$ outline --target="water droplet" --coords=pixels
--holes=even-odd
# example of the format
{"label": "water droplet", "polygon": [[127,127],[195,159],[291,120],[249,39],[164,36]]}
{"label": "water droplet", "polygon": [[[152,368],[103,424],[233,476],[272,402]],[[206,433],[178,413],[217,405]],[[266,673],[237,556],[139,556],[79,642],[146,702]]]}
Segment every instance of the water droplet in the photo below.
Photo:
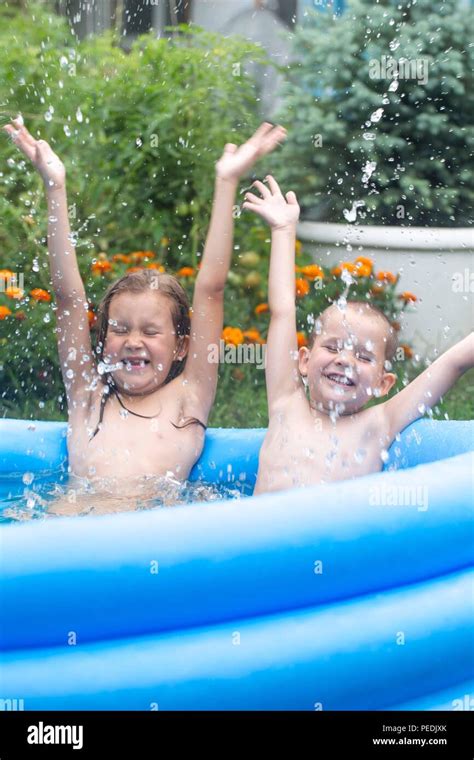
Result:
{"label": "water droplet", "polygon": [[384,110],[383,108],[378,108],[377,110],[372,113],[370,117],[370,122],[375,123],[379,122],[382,117]]}
{"label": "water droplet", "polygon": [[51,318],[50,314],[46,313],[43,319],[43,320],[45,323],[49,323],[51,319]]}
{"label": "water droplet", "polygon": [[389,454],[387,450],[386,449],[382,449],[380,453],[380,456],[381,460],[385,463],[387,462],[389,458]]}
{"label": "water droplet", "polygon": [[143,144],[142,140],[139,138],[137,138],[135,142],[136,142],[137,147],[141,147]]}
{"label": "water droplet", "polygon": [[398,89],[399,85],[399,83],[398,79],[394,79],[389,86],[389,89],[388,87],[389,92],[394,92]]}
{"label": "water droplet", "polygon": [[128,416],[128,410],[124,409],[121,409],[120,412],[120,416],[122,419],[126,419]]}
{"label": "water droplet", "polygon": [[372,141],[376,139],[376,134],[374,133],[367,132],[363,133],[363,139],[367,141]]}
{"label": "water droplet", "polygon": [[83,115],[81,111],[80,107],[78,107],[76,113],[76,118],[79,123],[81,123],[83,120]]}
{"label": "water droplet", "polygon": [[34,474],[31,472],[25,472],[22,477],[22,481],[25,485],[29,485],[33,482],[34,478]]}
{"label": "water droplet", "polygon": [[66,136],[69,137],[72,135],[70,127],[68,125],[64,125],[63,128],[63,130]]}
{"label": "water droplet", "polygon": [[66,372],[66,377],[69,379],[73,379],[74,377],[74,371],[72,369],[68,369]]}
{"label": "water droplet", "polygon": [[[365,205],[364,201],[360,200],[357,200],[352,203],[352,206],[350,210],[344,209],[343,214],[346,220],[350,223],[356,221],[357,217],[357,210]],[[343,270],[343,274],[344,272],[346,270]]]}

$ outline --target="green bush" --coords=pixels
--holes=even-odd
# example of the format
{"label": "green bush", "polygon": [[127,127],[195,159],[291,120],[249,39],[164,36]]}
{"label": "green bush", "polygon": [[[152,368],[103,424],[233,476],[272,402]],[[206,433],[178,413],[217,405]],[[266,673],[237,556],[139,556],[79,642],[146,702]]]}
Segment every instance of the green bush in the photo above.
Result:
{"label": "green bush", "polygon": [[[353,201],[363,200],[366,206],[358,216],[365,223],[446,226],[467,226],[472,215],[474,195],[474,175],[472,168],[474,92],[473,81],[474,49],[465,10],[459,1],[405,0],[350,0],[344,16],[334,17],[328,13],[315,13],[304,27],[297,29],[294,38],[296,60],[289,70],[283,111],[280,118],[293,127],[284,151],[285,159],[279,179],[296,192],[306,217],[344,223],[344,208],[349,212]],[[367,162],[375,162],[376,170],[364,184],[361,177]],[[393,72],[398,70],[398,89],[389,92]],[[383,71],[377,73],[374,61],[384,64]],[[391,73],[387,67],[391,58],[397,62]],[[372,78],[378,73],[390,74],[384,78]]]}

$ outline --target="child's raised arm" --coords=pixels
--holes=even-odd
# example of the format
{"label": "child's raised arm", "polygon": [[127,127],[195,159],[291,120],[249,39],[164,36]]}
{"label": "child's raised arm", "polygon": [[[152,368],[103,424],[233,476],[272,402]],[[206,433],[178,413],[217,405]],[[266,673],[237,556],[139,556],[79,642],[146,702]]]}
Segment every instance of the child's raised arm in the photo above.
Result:
{"label": "child's raised arm", "polygon": [[383,405],[384,411],[388,417],[390,432],[392,439],[411,422],[423,416],[427,408],[430,408],[437,404],[440,399],[455,383],[463,373],[474,366],[474,333],[472,333],[448,350],[406,387]]}
{"label": "child's raised arm", "polygon": [[224,304],[224,289],[231,261],[233,238],[233,209],[239,179],[248,172],[257,160],[270,152],[285,139],[286,132],[282,127],[264,123],[247,142],[239,147],[233,144],[226,145],[222,156],[216,166],[215,190],[209,228],[200,269],[195,286],[192,311],[190,343],[184,375],[189,384],[188,390],[194,394],[194,403],[203,419],[208,417],[215,394],[217,382],[218,366],[208,360],[211,347],[219,344],[223,326]]}
{"label": "child's raised arm", "polygon": [[48,248],[52,285],[56,300],[57,336],[60,361],[63,379],[67,394],[69,413],[84,400],[94,369],[87,310],[87,298],[76,260],[75,249],[71,240],[66,191],[65,169],[63,164],[45,140],[37,140],[28,132],[20,116],[4,127],[16,145],[32,163],[42,177],[46,190],[48,213]]}
{"label": "child's raised arm", "polygon": [[244,207],[260,215],[271,226],[272,236],[269,281],[269,295],[270,323],[267,341],[266,366],[266,379],[269,413],[277,411],[280,404],[295,392],[304,392],[298,368],[298,354],[295,297],[295,250],[296,226],[299,216],[299,207],[295,194],[289,191],[284,198],[274,177],[268,176],[268,188],[261,182],[255,182],[254,186],[260,191],[262,198],[247,192]]}

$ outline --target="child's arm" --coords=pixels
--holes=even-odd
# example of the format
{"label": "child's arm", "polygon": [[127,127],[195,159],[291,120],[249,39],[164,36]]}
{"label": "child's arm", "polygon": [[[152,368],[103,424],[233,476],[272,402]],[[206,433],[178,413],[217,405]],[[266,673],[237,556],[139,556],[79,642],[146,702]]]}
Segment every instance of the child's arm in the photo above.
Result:
{"label": "child's arm", "polygon": [[4,128],[17,146],[32,163],[42,177],[46,190],[48,213],[48,248],[52,285],[56,300],[57,336],[60,361],[63,379],[67,395],[69,412],[84,399],[86,389],[90,382],[94,368],[87,311],[87,298],[78,267],[74,247],[71,241],[68,214],[64,166],[45,140],[37,140],[28,132],[20,117]]}
{"label": "child's arm", "polygon": [[388,417],[391,440],[410,423],[423,416],[427,408],[430,408],[437,404],[440,399],[455,383],[463,373],[474,366],[474,333],[472,333],[448,350],[406,387],[383,405],[384,412]]}
{"label": "child's arm", "polygon": [[186,364],[183,374],[188,383],[188,390],[193,392],[193,405],[199,411],[200,419],[207,419],[214,399],[217,382],[218,365],[209,361],[210,346],[219,346],[223,325],[224,305],[224,289],[231,261],[233,238],[233,208],[239,179],[252,167],[256,160],[272,151],[286,137],[286,131],[281,127],[264,123],[246,143],[239,147],[232,144],[226,145],[222,156],[216,166],[216,177],[213,203],[209,229],[205,245],[202,262],[196,282],[193,301],[190,342]]}
{"label": "child's arm", "polygon": [[299,208],[295,194],[288,191],[285,200],[276,181],[270,175],[268,179],[269,189],[262,182],[254,182],[255,187],[260,191],[262,199],[248,192],[243,207],[255,212],[268,222],[272,231],[272,237],[269,282],[269,295],[270,323],[267,342],[266,365],[266,379],[269,411],[270,415],[295,392],[305,393],[298,368],[298,354],[295,297],[295,248],[296,226],[299,216]]}

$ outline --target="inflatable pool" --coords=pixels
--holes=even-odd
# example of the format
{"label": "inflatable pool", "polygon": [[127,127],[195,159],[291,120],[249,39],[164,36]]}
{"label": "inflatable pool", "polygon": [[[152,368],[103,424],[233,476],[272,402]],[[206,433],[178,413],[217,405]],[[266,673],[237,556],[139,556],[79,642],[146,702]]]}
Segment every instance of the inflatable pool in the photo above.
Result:
{"label": "inflatable pool", "polygon": [[[419,421],[407,428],[392,447],[383,472],[349,481],[295,491],[167,509],[9,524],[0,527],[2,608],[0,698],[5,709],[53,710],[324,710],[473,709],[474,663],[472,644],[472,516],[474,423]],[[1,420],[0,425],[0,494],[5,498],[21,486],[24,471],[55,479],[65,472],[65,424]],[[211,430],[192,477],[240,486],[244,494],[252,492],[263,431]]]}

